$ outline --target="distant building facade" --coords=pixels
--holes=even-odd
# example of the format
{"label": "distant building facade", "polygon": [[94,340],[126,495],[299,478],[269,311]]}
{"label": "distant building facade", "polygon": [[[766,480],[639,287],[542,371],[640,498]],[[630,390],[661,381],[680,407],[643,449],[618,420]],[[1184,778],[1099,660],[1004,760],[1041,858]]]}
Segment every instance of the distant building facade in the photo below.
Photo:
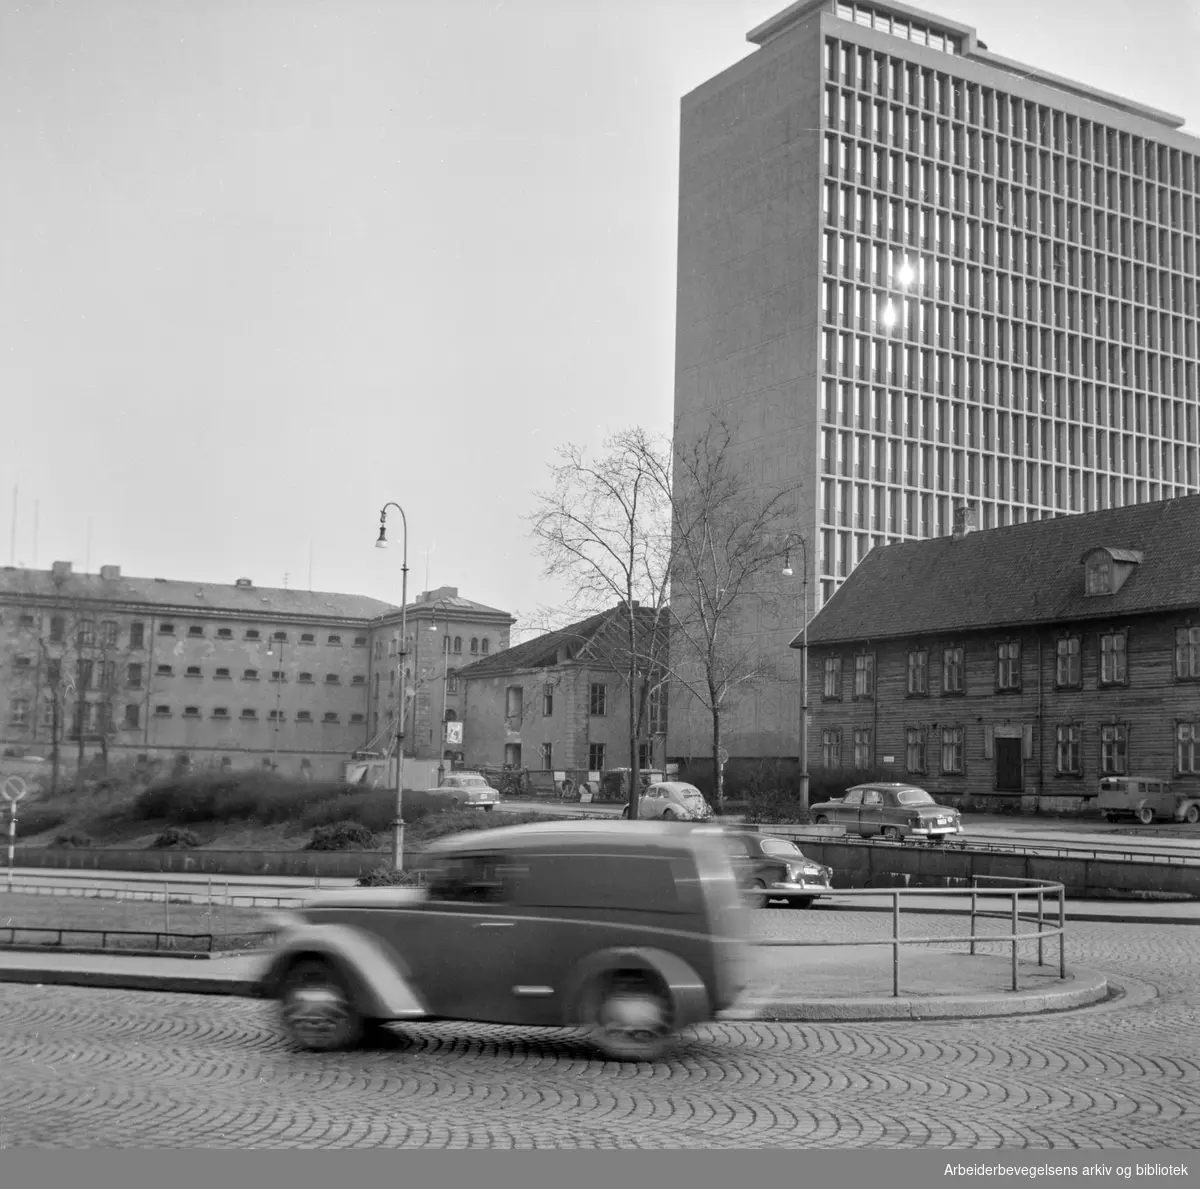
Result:
{"label": "distant building facade", "polygon": [[[735,445],[754,484],[796,483],[800,491],[795,530],[808,541],[809,583],[816,611],[874,547],[950,534],[954,505],[974,501],[982,529],[1192,495],[1200,489],[1200,141],[1183,130],[1184,119],[990,52],[974,29],[900,2],[800,0],[747,34],[755,49],[682,100],[675,410],[679,449],[695,441],[715,408],[735,426]],[[723,732],[734,756],[795,755],[795,676],[730,703]],[[750,650],[780,654],[791,625],[749,625],[740,644]]]}
{"label": "distant building facade", "polygon": [[1096,793],[1103,775],[1144,774],[1190,788],[1200,787],[1200,498],[1195,496],[975,533],[966,517],[953,536],[874,549],[809,625],[809,767],[885,772],[888,779],[913,782],[941,797],[1022,799],[1025,804],[1065,809]]}
{"label": "distant building facade", "polygon": [[[5,567],[0,573],[0,744],[7,753],[50,757],[57,739],[61,762],[72,768],[80,756],[164,761],[177,766],[276,767],[285,774],[333,779],[354,750],[388,745],[399,697],[386,695],[396,684],[399,607],[362,596],[257,587],[246,577],[231,585],[123,577],[118,566],[104,566],[99,574],[74,574],[70,563],[57,561],[49,572]],[[419,603],[409,611],[410,667],[431,678],[414,638],[430,616]],[[461,606],[446,617],[453,671],[454,640],[471,623],[479,633],[482,619]],[[409,754],[421,754],[428,689],[414,699],[419,719],[409,731]],[[493,647],[505,646],[510,615],[491,612]],[[452,587],[442,609],[460,601]]]}
{"label": "distant building facade", "polygon": [[[629,766],[629,680],[618,659],[626,648],[627,611],[618,607],[522,643],[461,671],[466,766],[506,766],[540,772],[586,773]],[[645,731],[638,743],[640,768],[662,765],[666,717],[665,687],[648,689]],[[652,611],[639,614],[639,631],[645,639],[654,632]]]}

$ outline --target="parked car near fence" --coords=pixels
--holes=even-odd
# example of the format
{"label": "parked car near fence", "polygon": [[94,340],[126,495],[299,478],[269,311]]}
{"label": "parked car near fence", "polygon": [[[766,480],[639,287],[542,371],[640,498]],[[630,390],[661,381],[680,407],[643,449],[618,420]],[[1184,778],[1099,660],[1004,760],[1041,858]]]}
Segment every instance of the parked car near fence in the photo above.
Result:
{"label": "parked car near fence", "polygon": [[[713,811],[701,792],[695,786],[685,782],[673,781],[652,784],[640,795],[638,817],[643,820],[684,821],[706,821],[714,816]],[[627,805],[622,811],[622,817],[628,818],[629,813]]]}
{"label": "parked car near fence", "polygon": [[446,775],[442,785],[425,790],[429,797],[442,801],[452,808],[463,808],[477,807],[490,812],[500,799],[500,794],[481,774],[459,772]]}
{"label": "parked car near fence", "polygon": [[794,907],[807,908],[817,897],[828,894],[832,889],[833,869],[808,858],[795,843],[787,839],[749,829],[725,830],[735,871],[744,891],[764,908],[771,901],[786,901]]}
{"label": "parked car near fence", "polygon": [[259,994],[279,1001],[283,1030],[300,1047],[328,1051],[354,1045],[378,1022],[442,1019],[585,1028],[603,1053],[618,1060],[656,1060],[687,1025],[704,1022],[732,1004],[745,985],[745,911],[722,833],[717,827],[592,820],[535,824],[457,834],[429,845],[426,888],[358,888],[327,892],[296,912],[273,914],[278,938],[258,981]]}
{"label": "parked car near fence", "polygon": [[911,785],[898,783],[870,783],[849,788],[844,798],[810,806],[810,814],[815,824],[845,825],[847,833],[857,833],[865,837],[877,835],[896,841],[909,837],[921,837],[940,842],[951,834],[961,833],[963,829],[959,810],[938,804],[927,791]]}

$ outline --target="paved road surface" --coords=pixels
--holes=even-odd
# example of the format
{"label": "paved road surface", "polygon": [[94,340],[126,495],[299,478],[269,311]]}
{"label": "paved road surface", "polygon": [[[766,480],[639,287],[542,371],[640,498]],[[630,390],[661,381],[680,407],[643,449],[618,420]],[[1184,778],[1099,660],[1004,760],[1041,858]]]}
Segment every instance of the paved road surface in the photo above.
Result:
{"label": "paved road surface", "polygon": [[[951,1022],[806,1025],[726,1023],[700,1029],[669,1063],[657,1067],[605,1064],[570,1034],[485,1026],[429,1025],[399,1032],[392,1044],[332,1057],[294,1053],[278,1038],[270,1006],[258,1001],[0,985],[0,1146],[266,1147],[408,1147],[723,1148],[727,1147],[1184,1148],[1200,1145],[1200,952],[1186,926],[1084,924],[1075,929],[1070,959],[1150,986],[1130,1000],[1057,1016]],[[810,926],[808,913],[762,913],[759,928],[780,937]],[[862,913],[830,916],[828,926],[848,937],[877,926]]]}

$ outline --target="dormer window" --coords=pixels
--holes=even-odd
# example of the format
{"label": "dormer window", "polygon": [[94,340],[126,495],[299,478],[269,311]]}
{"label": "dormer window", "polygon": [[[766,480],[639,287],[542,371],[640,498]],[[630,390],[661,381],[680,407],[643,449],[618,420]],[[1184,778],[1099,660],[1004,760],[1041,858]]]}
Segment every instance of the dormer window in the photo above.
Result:
{"label": "dormer window", "polygon": [[1106,595],[1112,593],[1112,568],[1111,559],[1106,551],[1100,551],[1092,556],[1088,561],[1086,567],[1086,594],[1090,596],[1099,595]]}
{"label": "dormer window", "polygon": [[1080,560],[1085,567],[1085,594],[1090,597],[1116,594],[1144,557],[1142,551],[1100,547],[1087,551]]}

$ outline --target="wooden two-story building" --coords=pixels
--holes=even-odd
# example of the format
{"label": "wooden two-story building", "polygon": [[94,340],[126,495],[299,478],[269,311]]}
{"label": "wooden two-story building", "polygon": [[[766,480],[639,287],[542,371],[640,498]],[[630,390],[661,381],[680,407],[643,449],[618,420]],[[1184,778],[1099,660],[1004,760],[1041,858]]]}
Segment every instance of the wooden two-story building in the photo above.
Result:
{"label": "wooden two-story building", "polygon": [[809,625],[809,766],[883,772],[886,779],[910,781],[945,799],[983,805],[1020,798],[1024,808],[1070,809],[1096,793],[1102,775],[1147,773],[1185,787],[1200,786],[1200,497],[1195,496],[973,532],[971,509],[960,509],[954,535],[874,549]]}

